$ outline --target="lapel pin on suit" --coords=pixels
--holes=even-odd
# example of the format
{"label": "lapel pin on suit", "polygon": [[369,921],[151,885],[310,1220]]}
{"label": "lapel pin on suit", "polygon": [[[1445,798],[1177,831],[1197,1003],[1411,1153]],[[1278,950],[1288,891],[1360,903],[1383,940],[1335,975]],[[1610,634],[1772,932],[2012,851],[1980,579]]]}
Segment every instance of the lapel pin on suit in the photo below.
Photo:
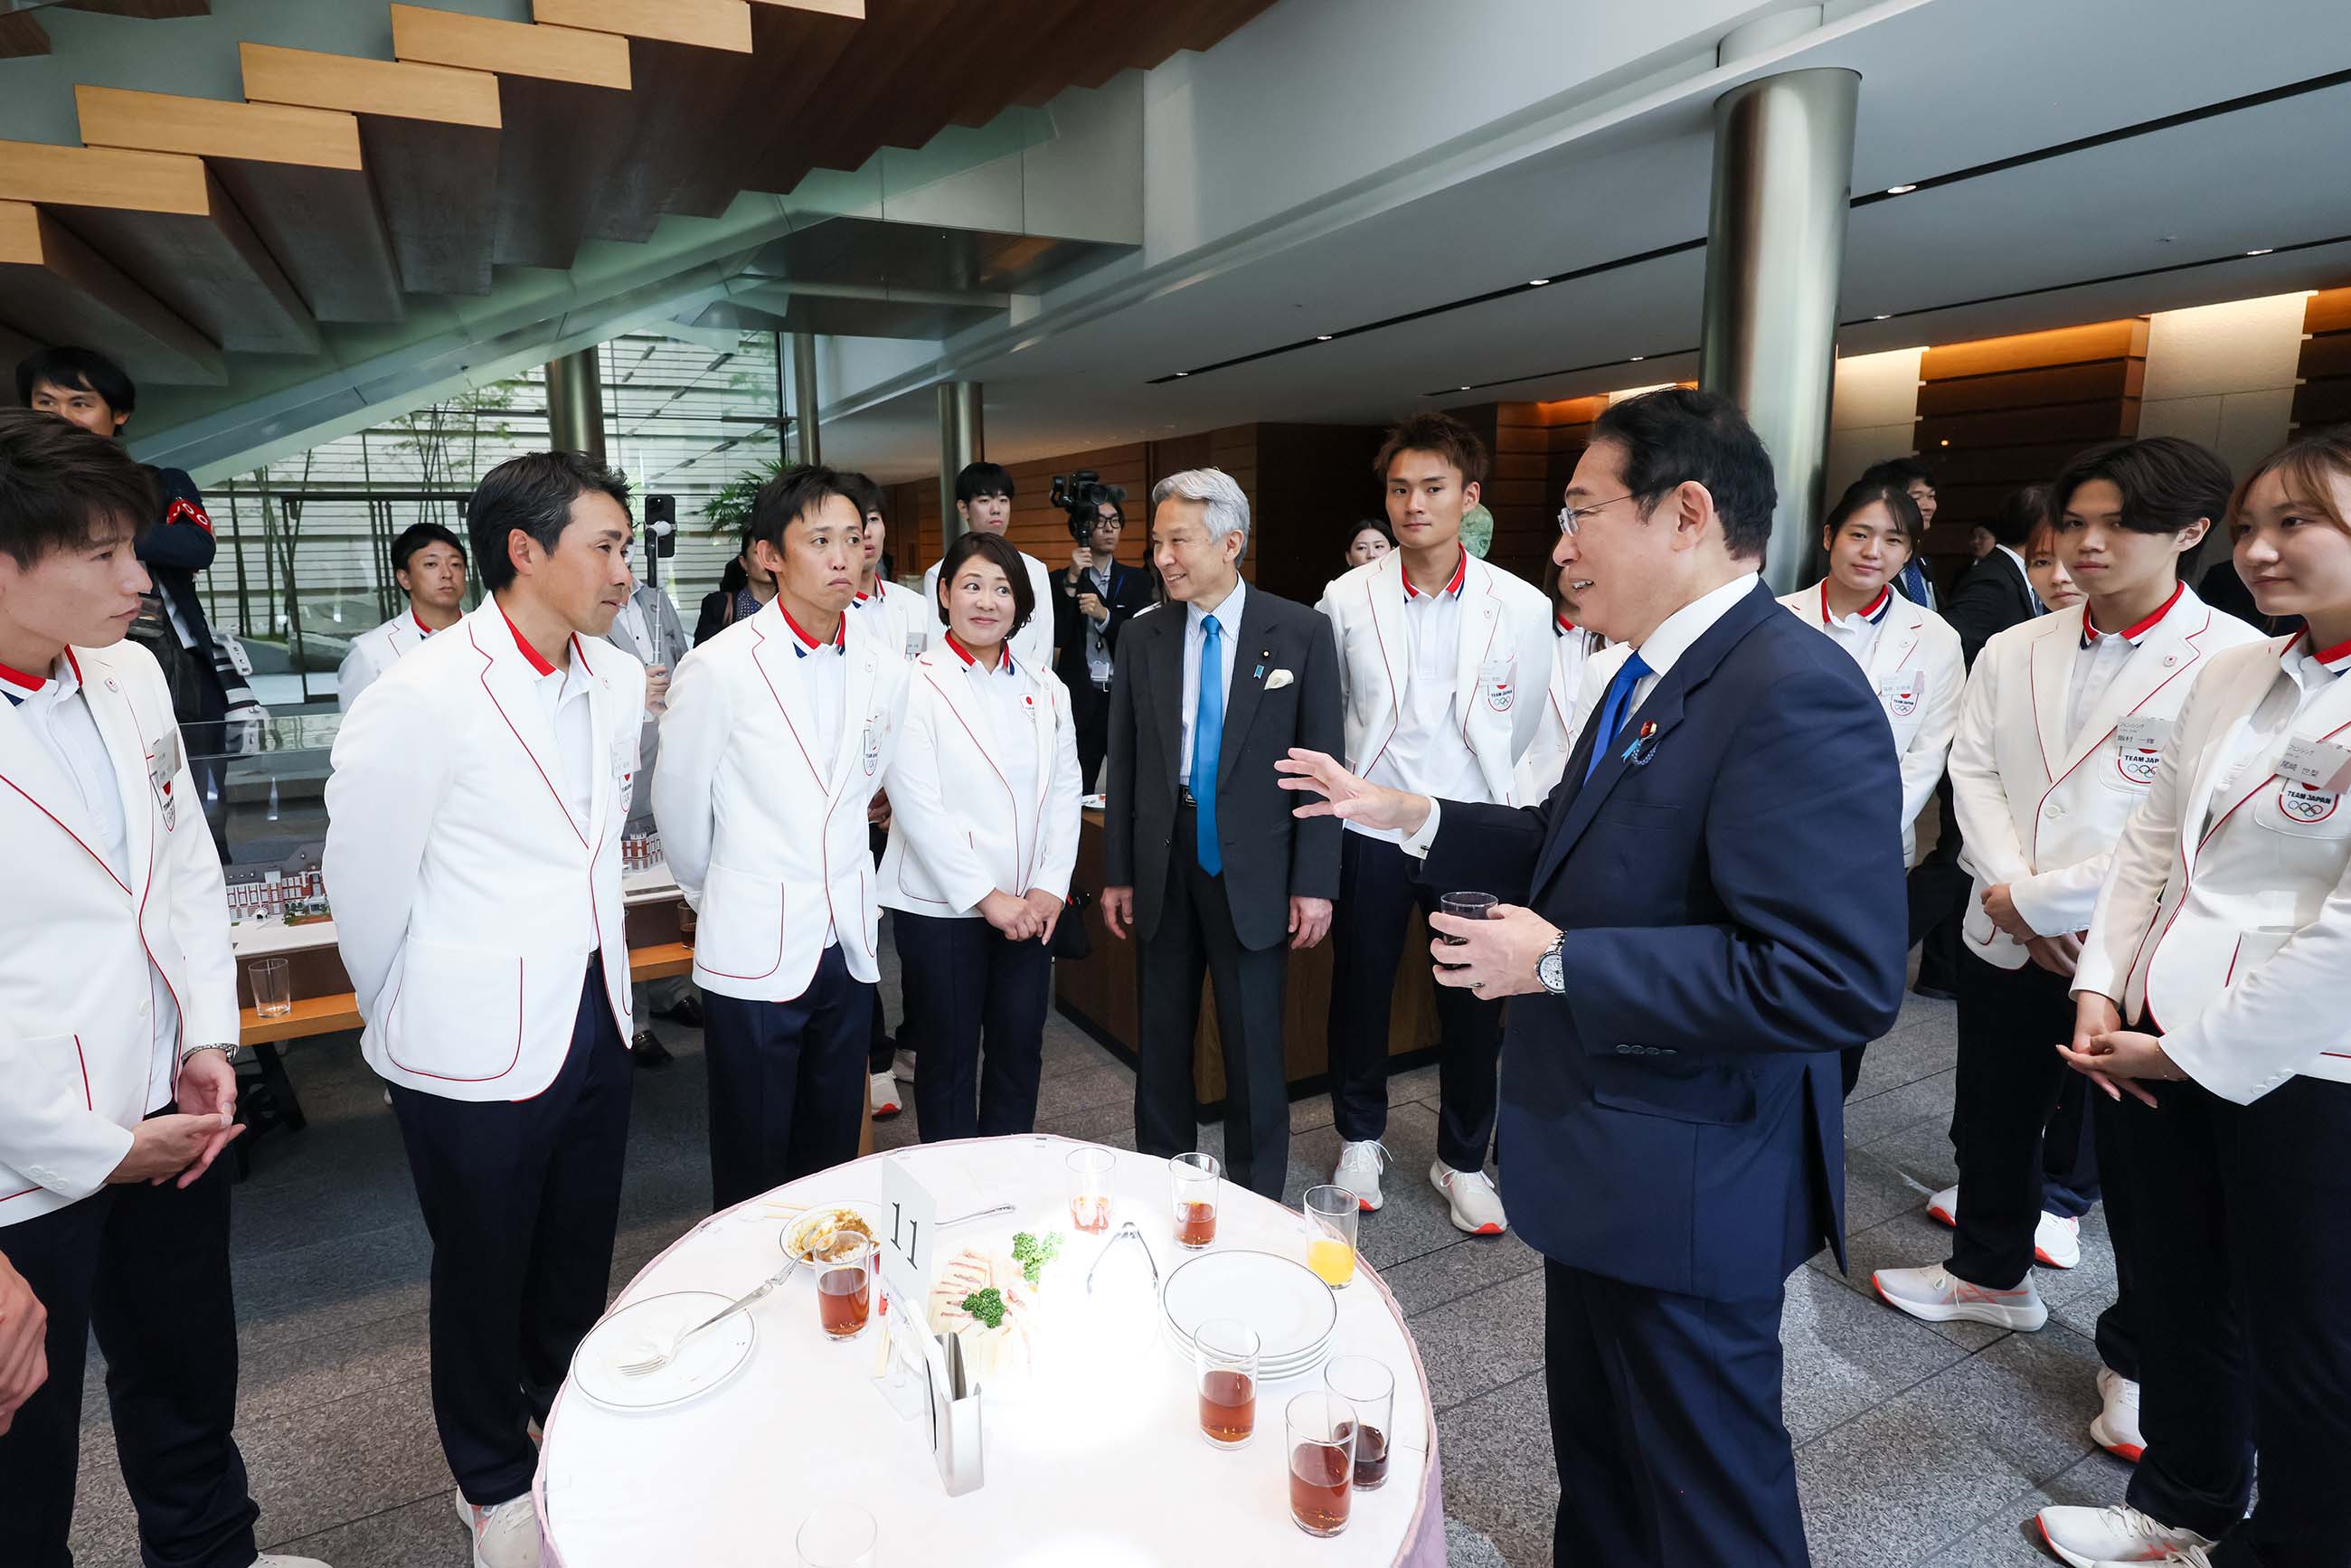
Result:
{"label": "lapel pin on suit", "polygon": [[1644,721],[1635,737],[1622,752],[1623,758],[1635,767],[1646,767],[1653,760],[1657,746],[1657,724],[1654,721]]}

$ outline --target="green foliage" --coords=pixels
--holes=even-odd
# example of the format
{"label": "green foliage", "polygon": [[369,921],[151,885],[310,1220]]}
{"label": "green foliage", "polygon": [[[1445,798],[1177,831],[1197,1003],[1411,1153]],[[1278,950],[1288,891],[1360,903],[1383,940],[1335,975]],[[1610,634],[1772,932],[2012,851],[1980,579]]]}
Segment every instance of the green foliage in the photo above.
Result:
{"label": "green foliage", "polygon": [[787,465],[779,459],[771,459],[735,475],[705,503],[702,515],[712,538],[730,542],[738,541],[749,519],[758,488]]}
{"label": "green foliage", "polygon": [[1033,1287],[1040,1285],[1042,1268],[1059,1255],[1063,1239],[1060,1231],[1049,1232],[1041,1239],[1026,1231],[1016,1233],[1013,1243],[1013,1258],[1022,1268],[1027,1281]]}
{"label": "green foliage", "polygon": [[962,1310],[985,1327],[992,1330],[1001,1325],[1007,1308],[1001,1291],[993,1286],[967,1296],[960,1304]]}

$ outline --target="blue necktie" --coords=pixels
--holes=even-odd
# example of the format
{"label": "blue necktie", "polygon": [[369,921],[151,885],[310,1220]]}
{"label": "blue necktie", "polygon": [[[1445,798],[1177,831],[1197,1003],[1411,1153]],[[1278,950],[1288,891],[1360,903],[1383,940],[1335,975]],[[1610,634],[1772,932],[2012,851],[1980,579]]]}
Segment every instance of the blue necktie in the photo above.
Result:
{"label": "blue necktie", "polygon": [[1212,876],[1221,873],[1221,859],[1216,823],[1216,785],[1220,751],[1224,700],[1220,631],[1217,619],[1212,615],[1204,617],[1193,731],[1193,754],[1190,786],[1196,800],[1196,852],[1201,870]]}
{"label": "blue necktie", "polygon": [[1635,651],[1611,681],[1595,721],[1594,743],[1588,758],[1584,778],[1587,781],[1614,741],[1631,709],[1633,691],[1638,681],[1653,673]]}

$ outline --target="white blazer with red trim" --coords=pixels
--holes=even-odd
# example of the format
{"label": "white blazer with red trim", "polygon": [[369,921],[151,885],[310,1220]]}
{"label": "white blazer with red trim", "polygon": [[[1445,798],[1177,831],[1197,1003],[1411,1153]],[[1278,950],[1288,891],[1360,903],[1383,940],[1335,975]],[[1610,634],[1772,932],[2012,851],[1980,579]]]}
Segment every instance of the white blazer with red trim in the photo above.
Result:
{"label": "white blazer with red trim", "polygon": [[[1861,663],[1893,731],[1903,778],[1902,832],[1905,864],[1916,862],[1916,821],[1941,780],[1958,724],[1967,673],[1959,635],[1938,612],[1915,603],[1888,586],[1884,591],[1888,600],[1868,657]],[[1823,582],[1780,599],[1801,620],[1827,634]]]}
{"label": "white blazer with red trim", "polygon": [[[935,917],[977,917],[978,903],[992,890],[1019,895],[1038,888],[1065,901],[1077,850],[1082,790],[1068,691],[1051,672],[1015,666],[1032,700],[1026,733],[999,735],[997,714],[971,702],[960,655],[942,641],[913,662],[902,737],[887,779],[893,815],[889,841],[878,874],[882,906]],[[1034,832],[1019,833],[1003,756],[1013,746],[1030,751],[1035,760]]]}
{"label": "white blazer with red trim", "polygon": [[2166,1053],[2208,1090],[2246,1104],[2298,1074],[2351,1082],[2351,1011],[2346,1009],[2346,975],[2351,975],[2351,818],[2337,792],[2314,789],[2281,777],[2275,766],[2293,737],[2351,745],[2351,676],[2341,676],[2305,707],[2283,737],[2248,763],[2224,797],[2214,794],[2220,758],[2278,676],[2278,662],[2301,637],[2297,634],[2215,654],[2182,708],[2143,806],[2129,821],[2097,901],[2074,988],[2115,998],[2127,1021],[2162,1029]]}
{"label": "white blazer with red trim", "polygon": [[[1514,776],[1516,764],[1533,741],[1545,714],[1543,693],[1552,673],[1553,608],[1541,590],[1473,556],[1465,558],[1455,669],[1456,711],[1493,804],[1525,805]],[[1347,765],[1357,775],[1367,773],[1399,726],[1411,675],[1404,624],[1405,586],[1402,554],[1393,551],[1330,581],[1317,608],[1332,622],[1339,655]]]}
{"label": "white blazer with red trim", "polygon": [[2006,629],[1988,640],[1969,678],[1949,766],[1964,846],[1961,862],[1975,876],[1962,931],[1970,951],[2001,968],[2017,968],[2029,960],[2023,945],[1993,926],[1980,894],[1993,884],[2008,883],[2020,915],[2040,935],[2064,935],[2086,929],[2116,842],[2155,775],[2162,749],[2123,751],[2118,725],[2126,716],[2168,723],[2175,718],[2207,659],[2226,649],[2259,641],[2258,632],[2211,607],[2184,586],[2168,611],[2143,634],[2127,661],[2073,736],[2063,730],[2086,610],[2049,614]]}
{"label": "white blazer with red trim", "polygon": [[76,787],[7,703],[0,703],[0,839],[8,845],[16,887],[0,915],[0,1228],[57,1210],[96,1192],[131,1146],[131,1130],[146,1114],[155,1045],[149,966],[160,971],[181,1011],[181,1045],[237,1041],[239,1021],[222,873],[186,758],[161,790],[151,777],[151,761],[181,743],[169,693],[153,656],[127,641],[104,649],[73,649],[87,702],[114,767],[126,820],[130,884],[121,881],[95,847],[99,840]]}
{"label": "white blazer with red trim", "polygon": [[699,915],[694,978],[703,988],[746,1000],[789,1001],[806,990],[831,935],[837,936],[852,977],[875,981],[878,908],[866,822],[867,806],[891,766],[903,723],[909,664],[871,622],[843,612],[844,696],[838,743],[829,756],[816,750],[815,717],[794,668],[796,633],[777,600],[695,648],[678,666],[661,726],[661,762],[653,785],[653,807],[670,871]]}
{"label": "white blazer with red trim", "polygon": [[[1050,670],[1054,653],[1051,572],[1042,560],[1024,551],[1020,554],[1027,570],[1036,607],[1029,621],[1011,640],[1012,653],[1022,667]],[[936,614],[938,578],[945,558],[926,568],[918,603],[898,611],[906,618],[903,629],[923,632],[925,649],[941,642],[945,628]]]}
{"label": "white blazer with red trim", "polygon": [[1565,764],[1580,736],[1581,723],[1573,719],[1588,664],[1605,646],[1597,634],[1579,628],[1553,632],[1550,679],[1535,736],[1520,757],[1515,769],[1518,804],[1535,805],[1544,801],[1562,779]]}
{"label": "white blazer with red trim", "polygon": [[366,1022],[361,1051],[386,1081],[448,1099],[473,1102],[527,1100],[552,1082],[569,1049],[580,1004],[585,956],[546,935],[584,907],[600,950],[605,991],[623,1045],[632,1037],[629,963],[622,900],[620,841],[637,767],[644,674],[637,660],[601,639],[574,638],[573,657],[587,668],[596,755],[589,826],[583,833],[562,793],[564,771],[553,728],[532,685],[536,675],[494,598],[406,656],[378,681],[338,732],[325,798],[330,820],[321,864],[342,957]]}
{"label": "white blazer with red trim", "polygon": [[355,637],[339,667],[337,700],[339,711],[349,713],[361,693],[404,656],[424,643],[429,636],[412,612],[404,612]]}

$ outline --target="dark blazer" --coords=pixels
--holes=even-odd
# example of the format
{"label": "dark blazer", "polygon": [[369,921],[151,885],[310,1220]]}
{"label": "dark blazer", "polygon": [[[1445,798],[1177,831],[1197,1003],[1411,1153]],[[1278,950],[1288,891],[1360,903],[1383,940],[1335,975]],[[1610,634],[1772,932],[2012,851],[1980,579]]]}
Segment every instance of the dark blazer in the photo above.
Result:
{"label": "dark blazer", "polygon": [[[1069,587],[1066,561],[1052,572],[1055,672],[1073,693],[1091,683],[1086,661],[1085,632],[1090,623],[1077,606],[1077,593]],[[1113,560],[1106,604],[1111,617],[1103,628],[1104,639],[1114,657],[1122,630],[1135,613],[1154,602],[1150,572]],[[1081,580],[1090,591],[1091,577]]]}
{"label": "dark blazer", "polygon": [[[135,552],[148,570],[157,593],[167,600],[198,643],[188,654],[199,685],[197,710],[176,715],[183,723],[217,719],[227,710],[226,689],[218,668],[220,659],[195,581],[195,574],[208,570],[216,556],[216,539],[200,492],[184,470],[152,467],[162,520],[140,538]],[[200,750],[219,750],[219,739],[207,736],[198,743]]]}
{"label": "dark blazer", "polygon": [[[1782,610],[1761,584],[1690,647],[1626,723],[1588,784],[1582,779],[1598,727],[1588,726],[1553,796],[1539,809],[1447,803],[1421,880],[1442,891],[1481,890],[1531,907],[1564,932],[1565,997],[1520,996],[1510,1001],[1501,1067],[1501,1187],[1515,1228],[1548,1259],[1639,1286],[1727,1301],[1768,1296],[1825,1240],[1843,1260],[1843,1134],[1839,1050],[1880,1037],[1898,1014],[1907,956],[1898,760],[1874,692],[1851,657]],[[1627,760],[1652,723],[1648,762]]]}
{"label": "dark blazer", "polygon": [[1988,556],[1971,564],[1954,588],[1940,612],[1960,634],[1965,664],[1970,668],[1986,642],[1995,633],[2035,617],[2041,609],[2022,570],[1997,548]]}
{"label": "dark blazer", "polygon": [[[1335,644],[1328,620],[1310,608],[1251,587],[1246,594],[1226,705],[1217,778],[1217,824],[1234,928],[1240,942],[1252,951],[1272,947],[1287,940],[1289,896],[1337,897],[1341,824],[1335,817],[1300,821],[1290,814],[1297,799],[1279,787],[1274,763],[1294,747],[1344,754]],[[1172,601],[1130,622],[1122,637],[1112,690],[1105,789],[1104,883],[1135,888],[1135,930],[1145,939],[1156,932],[1172,858],[1186,698],[1182,682],[1186,606]],[[1266,685],[1280,670],[1292,678],[1271,691]]]}

